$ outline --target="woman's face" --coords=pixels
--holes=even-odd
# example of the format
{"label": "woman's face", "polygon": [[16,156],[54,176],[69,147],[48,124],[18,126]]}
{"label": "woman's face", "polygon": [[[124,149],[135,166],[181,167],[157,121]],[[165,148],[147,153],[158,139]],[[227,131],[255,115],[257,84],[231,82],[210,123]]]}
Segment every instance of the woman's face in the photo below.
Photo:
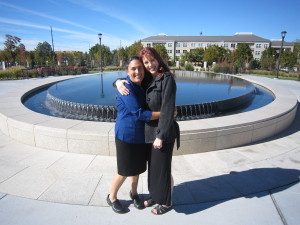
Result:
{"label": "woman's face", "polygon": [[150,56],[144,56],[143,59],[143,63],[146,69],[153,75],[157,75],[158,69],[159,69],[159,65],[158,61],[154,58]]}
{"label": "woman's face", "polygon": [[129,63],[128,67],[127,72],[132,82],[140,85],[144,77],[144,69],[142,63],[141,64],[140,60],[133,60]]}

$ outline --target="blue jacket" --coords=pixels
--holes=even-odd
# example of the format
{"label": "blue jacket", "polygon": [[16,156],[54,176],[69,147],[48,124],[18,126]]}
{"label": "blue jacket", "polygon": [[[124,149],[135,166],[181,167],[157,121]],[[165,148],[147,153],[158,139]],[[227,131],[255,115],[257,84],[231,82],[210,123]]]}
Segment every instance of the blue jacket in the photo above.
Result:
{"label": "blue jacket", "polygon": [[149,121],[152,115],[152,111],[145,111],[144,108],[146,107],[145,96],[145,90],[141,86],[137,85],[130,80],[128,75],[126,79],[131,84],[124,84],[129,89],[130,93],[129,95],[121,95],[118,91],[117,102],[117,110],[118,108],[117,118],[115,126],[115,137],[118,139],[128,143],[132,143],[136,144],[145,143],[145,121]]}

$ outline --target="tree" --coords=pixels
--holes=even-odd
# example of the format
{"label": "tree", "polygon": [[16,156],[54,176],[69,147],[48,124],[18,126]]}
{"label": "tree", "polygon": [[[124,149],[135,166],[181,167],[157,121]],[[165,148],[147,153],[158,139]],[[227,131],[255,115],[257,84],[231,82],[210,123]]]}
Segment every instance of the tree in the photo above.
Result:
{"label": "tree", "polygon": [[216,45],[211,45],[205,50],[203,56],[203,60],[208,62],[209,66],[210,65],[214,62],[216,62],[220,63],[224,61],[225,60],[227,51],[226,50],[224,47],[220,47]]}
{"label": "tree", "polygon": [[184,64],[186,62],[190,62],[199,64],[199,63],[203,62],[204,49],[202,48],[197,48],[193,49],[189,52],[187,52],[183,54],[182,53],[181,59],[181,63]]}
{"label": "tree", "polygon": [[26,66],[27,55],[26,52],[25,46],[24,44],[20,44],[18,48],[17,53],[18,53],[16,59],[19,64],[22,65]]}
{"label": "tree", "polygon": [[290,69],[296,65],[297,61],[297,57],[294,51],[293,53],[290,49],[286,49],[282,54],[280,62],[281,67],[286,67]]}
{"label": "tree", "polygon": [[38,43],[38,44],[35,50],[35,58],[38,64],[42,66],[46,65],[51,63],[53,57],[52,56],[52,50],[51,45],[47,42],[46,41],[42,43]]}
{"label": "tree", "polygon": [[27,61],[28,61],[31,68],[32,70],[34,67],[36,62],[35,61],[35,52],[33,51],[29,51],[28,53],[27,51],[26,58],[27,56]]}
{"label": "tree", "polygon": [[[101,49],[102,62],[102,66],[106,66],[111,64],[112,60],[112,54],[109,47],[104,45],[101,45]],[[97,44],[91,48],[90,52],[94,60],[98,62],[99,68],[100,66],[100,45],[98,44]]]}
{"label": "tree", "polygon": [[235,54],[236,60],[236,64],[239,69],[240,67],[242,71],[244,68],[249,69],[249,67],[250,63],[253,58],[252,52],[251,49],[248,44],[243,43],[239,43],[237,46],[237,48]]}
{"label": "tree", "polygon": [[130,57],[135,55],[139,56],[138,55],[140,51],[143,47],[143,44],[142,46],[141,41],[137,41],[139,42],[135,42],[127,48],[127,54],[128,58],[126,60]]}
{"label": "tree", "polygon": [[165,46],[161,44],[158,44],[154,46],[154,48],[158,53],[164,61],[167,65],[168,63],[168,57],[169,59],[168,55],[167,50]]}
{"label": "tree", "polygon": [[271,70],[276,69],[276,63],[278,56],[278,54],[275,49],[270,46],[262,52],[262,56],[260,60],[260,64],[262,68],[268,69],[269,71],[273,71]]}
{"label": "tree", "polygon": [[6,51],[7,62],[8,61],[12,63],[12,65],[15,65],[16,59],[18,52],[18,46],[21,41],[21,39],[15,36],[12,36],[8,34],[6,34],[6,41],[4,43],[4,47],[5,45],[4,51]]}

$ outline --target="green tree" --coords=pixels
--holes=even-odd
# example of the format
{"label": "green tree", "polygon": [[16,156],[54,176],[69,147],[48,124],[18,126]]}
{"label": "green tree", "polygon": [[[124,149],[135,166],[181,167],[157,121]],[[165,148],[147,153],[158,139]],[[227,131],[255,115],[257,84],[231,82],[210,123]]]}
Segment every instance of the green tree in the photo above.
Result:
{"label": "green tree", "polygon": [[[101,49],[102,62],[102,66],[106,66],[111,64],[112,60],[112,54],[109,47],[104,45],[101,45]],[[99,66],[100,68],[100,45],[98,44],[96,44],[96,45],[92,47],[90,51],[91,55],[96,62]]]}
{"label": "green tree", "polygon": [[252,52],[251,49],[248,44],[243,43],[239,43],[235,52],[236,66],[242,70],[245,69],[249,69],[249,67],[250,63],[253,58]]}
{"label": "green tree", "polygon": [[35,51],[35,58],[37,63],[41,66],[50,65],[53,59],[52,50],[51,45],[47,42],[46,41],[42,43],[38,43],[38,44],[34,51]]}
{"label": "green tree", "polygon": [[198,63],[203,62],[204,53],[204,49],[202,48],[194,48],[196,49],[191,50],[192,59],[193,61],[191,62],[196,62]]}
{"label": "green tree", "polygon": [[15,65],[16,59],[18,52],[18,47],[21,41],[22,40],[18,37],[7,34],[6,35],[6,39],[4,43],[5,48],[4,49],[6,56],[8,62],[12,63],[12,65]]}
{"label": "green tree", "polygon": [[186,62],[190,62],[199,64],[199,63],[203,62],[204,49],[202,48],[197,48],[193,49],[189,52],[187,52],[181,55],[181,63],[184,64]]}
{"label": "green tree", "polygon": [[210,65],[214,62],[218,62],[219,63],[223,62],[225,60],[227,51],[226,50],[224,47],[222,47],[215,45],[211,45],[205,50],[203,56],[203,60],[208,62],[209,66]]}
{"label": "green tree", "polygon": [[262,56],[260,60],[260,64],[262,68],[267,69],[270,71],[273,71],[271,70],[276,69],[276,63],[278,56],[278,54],[275,49],[270,46],[262,52]]}
{"label": "green tree", "polygon": [[282,54],[280,62],[281,67],[286,67],[290,69],[296,65],[297,61],[297,57],[294,51],[293,53],[290,49],[286,49]]}
{"label": "green tree", "polygon": [[143,44],[142,46],[141,41],[137,41],[139,42],[135,42],[127,48],[127,54],[128,58],[126,60],[130,57],[135,55],[139,56],[138,55],[140,51],[143,47]]}
{"label": "green tree", "polygon": [[166,47],[165,46],[161,44],[158,44],[154,46],[154,48],[162,58],[167,65],[168,63],[168,59],[169,59]]}
{"label": "green tree", "polygon": [[28,51],[26,55],[27,60],[29,63],[31,69],[33,69],[35,65],[36,61],[35,63],[35,52],[33,51]]}

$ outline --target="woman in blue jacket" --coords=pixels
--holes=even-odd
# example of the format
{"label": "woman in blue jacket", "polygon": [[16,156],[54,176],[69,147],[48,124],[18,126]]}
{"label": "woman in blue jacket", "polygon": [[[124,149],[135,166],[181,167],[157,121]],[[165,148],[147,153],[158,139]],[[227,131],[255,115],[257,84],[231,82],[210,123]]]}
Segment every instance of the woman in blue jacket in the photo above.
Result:
{"label": "woman in blue jacket", "polygon": [[146,104],[145,99],[146,97],[145,90],[140,86],[144,78],[144,68],[142,63],[137,56],[133,56],[128,60],[127,73],[128,75],[126,79],[129,83],[124,85],[130,91],[130,95],[122,95],[118,92],[117,105],[118,112],[115,127],[115,138],[117,158],[117,166],[118,172],[113,179],[110,193],[107,197],[107,202],[116,213],[125,213],[126,209],[122,205],[117,198],[117,194],[119,189],[127,177],[129,176],[131,185],[130,197],[133,201],[136,208],[141,209],[145,207],[137,192],[138,179],[140,174],[146,171],[147,157],[147,153],[145,141],[145,121],[156,120],[159,116],[159,112],[144,111]]}
{"label": "woman in blue jacket", "polygon": [[[169,211],[172,207],[172,194],[174,181],[171,172],[171,168],[173,148],[176,138],[177,140],[177,148],[179,148],[179,127],[174,118],[176,93],[176,83],[173,76],[170,72],[170,70],[164,62],[158,53],[154,48],[146,47],[140,51],[139,57],[145,68],[145,78],[143,82],[143,86],[146,87],[146,102],[148,110],[160,111],[160,118],[156,120],[147,121],[145,127],[145,134],[146,142],[149,148],[149,154],[148,159],[149,163],[148,172],[148,188],[151,197],[144,202],[145,206],[148,207],[154,204],[158,204],[151,211],[153,214],[160,215]],[[116,84],[120,93],[125,95],[131,93],[123,85],[126,81],[117,81]]]}
{"label": "woman in blue jacket", "polygon": [[[148,188],[151,197],[144,202],[144,206],[148,207],[154,204],[158,204],[151,211],[153,214],[160,215],[169,211],[172,207],[172,194],[174,181],[171,172],[171,168],[173,148],[176,138],[177,140],[177,149],[179,146],[179,127],[174,119],[176,92],[176,83],[173,76],[170,72],[170,70],[164,62],[161,57],[154,48],[146,47],[141,50],[139,56],[140,59],[143,63],[145,70],[145,78],[143,82],[143,86],[146,87],[146,99],[147,109],[155,111],[160,111],[160,117],[158,120],[146,121],[145,130],[145,136],[147,145],[149,149],[148,164]],[[126,90],[125,86],[121,85],[126,81],[121,81],[117,84],[119,92],[123,94],[130,94],[130,90]]]}

